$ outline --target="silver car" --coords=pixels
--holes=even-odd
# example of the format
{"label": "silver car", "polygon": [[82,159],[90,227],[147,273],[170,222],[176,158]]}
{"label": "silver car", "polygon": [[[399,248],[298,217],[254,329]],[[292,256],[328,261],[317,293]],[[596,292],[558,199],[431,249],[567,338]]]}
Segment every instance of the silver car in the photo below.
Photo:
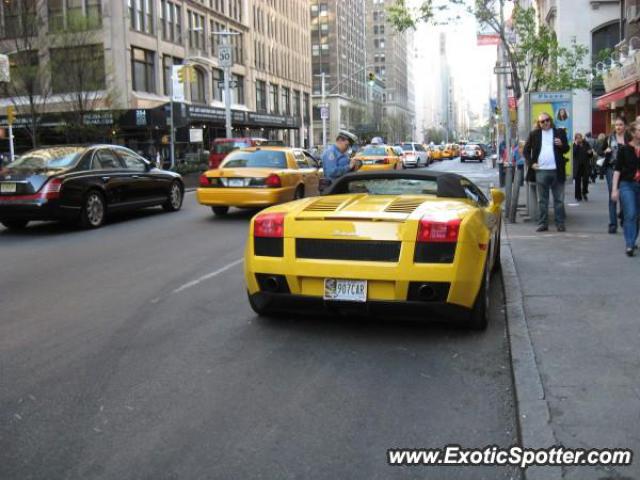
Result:
{"label": "silver car", "polygon": [[407,142],[400,145],[404,153],[403,156],[403,163],[406,168],[412,167],[417,168],[428,166],[429,162],[427,152],[422,144],[415,142]]}

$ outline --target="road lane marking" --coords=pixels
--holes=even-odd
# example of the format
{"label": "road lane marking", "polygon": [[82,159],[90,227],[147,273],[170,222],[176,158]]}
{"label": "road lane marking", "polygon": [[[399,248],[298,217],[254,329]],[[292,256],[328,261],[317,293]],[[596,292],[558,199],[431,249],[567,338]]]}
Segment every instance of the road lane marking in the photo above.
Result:
{"label": "road lane marking", "polygon": [[179,293],[187,289],[197,285],[205,281],[217,276],[241,263],[242,263],[243,259],[241,258],[216,270],[196,279],[186,283],[175,289],[170,293],[174,294]]}

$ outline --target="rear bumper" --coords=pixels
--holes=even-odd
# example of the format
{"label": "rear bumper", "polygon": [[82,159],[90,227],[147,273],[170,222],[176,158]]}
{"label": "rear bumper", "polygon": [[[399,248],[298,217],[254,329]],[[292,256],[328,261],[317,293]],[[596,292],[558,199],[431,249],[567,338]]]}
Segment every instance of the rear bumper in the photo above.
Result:
{"label": "rear bumper", "polygon": [[27,201],[20,200],[8,201],[0,199],[0,220],[26,220],[30,221],[43,220],[54,220],[73,219],[78,217],[81,209],[70,207],[62,206],[56,201],[31,200]]}
{"label": "rear bumper", "polygon": [[327,301],[320,297],[290,294],[258,292],[250,295],[252,302],[262,308],[278,312],[292,312],[307,315],[311,312],[315,314],[344,314],[386,318],[420,320],[442,322],[466,322],[469,318],[470,310],[466,308],[444,302],[395,301],[388,301],[370,300],[365,303],[331,301]]}
{"label": "rear bumper", "polygon": [[197,188],[197,199],[200,204],[210,206],[222,206],[245,207],[249,208],[254,207],[262,207],[285,202],[292,200],[294,195],[294,190],[290,188]]}
{"label": "rear bumper", "polygon": [[363,164],[359,170],[360,171],[370,171],[389,170],[393,170],[397,167],[396,166],[395,164],[377,164],[365,165]]}

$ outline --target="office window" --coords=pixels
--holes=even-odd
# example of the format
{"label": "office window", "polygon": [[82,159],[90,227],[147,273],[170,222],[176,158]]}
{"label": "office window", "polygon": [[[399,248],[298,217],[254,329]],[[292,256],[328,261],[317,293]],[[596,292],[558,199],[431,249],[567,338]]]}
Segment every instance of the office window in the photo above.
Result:
{"label": "office window", "polygon": [[190,47],[196,49],[205,49],[205,27],[204,16],[188,10],[189,45]]}
{"label": "office window", "polygon": [[301,101],[300,95],[300,91],[294,89],[293,94],[293,101],[292,105],[293,105],[292,114],[295,118],[300,116],[300,99]]}
{"label": "office window", "polygon": [[175,65],[180,65],[183,63],[182,59],[165,55],[163,57],[163,82],[164,92],[167,96],[171,95],[172,83],[172,77],[171,79],[172,71],[172,67]]}
{"label": "office window", "polygon": [[282,114],[285,115],[290,115],[291,113],[290,102],[290,89],[285,87],[281,87],[282,93],[281,95],[282,99]]}
{"label": "office window", "polygon": [[270,113],[274,114],[278,114],[279,110],[279,109],[278,86],[274,84],[270,84]]}
{"label": "office window", "polygon": [[266,83],[265,81],[257,80],[256,83],[256,111],[260,113],[266,113],[267,109],[267,100]]}
{"label": "office window", "polygon": [[223,93],[223,83],[224,81],[223,70],[218,69],[214,68],[213,70],[212,68],[213,96],[214,100],[221,101],[223,100],[222,91]]}
{"label": "office window", "polygon": [[155,30],[154,27],[154,0],[128,0],[129,4],[130,20],[130,29],[149,34],[153,34]]}
{"label": "office window", "polygon": [[132,73],[132,80],[133,90],[152,93],[156,93],[155,78],[155,53],[150,51],[139,48],[133,47],[131,49]]}
{"label": "office window", "polygon": [[232,102],[236,104],[240,104],[241,105],[245,103],[244,92],[244,76],[238,75],[233,75],[232,80],[235,84],[232,90],[233,97],[232,98]]}
{"label": "office window", "polygon": [[180,38],[182,31],[181,7],[180,7],[174,3],[167,0],[161,0],[161,6],[159,14],[161,28],[162,30],[162,40],[178,43],[182,43]]}
{"label": "office window", "polygon": [[205,84],[205,73],[199,68],[194,68],[194,73],[193,78],[190,84],[191,94],[191,101],[195,103],[206,103]]}
{"label": "office window", "polygon": [[50,49],[51,65],[56,66],[51,70],[52,90],[55,93],[82,92],[90,92],[105,89],[104,45],[85,45],[87,46]]}

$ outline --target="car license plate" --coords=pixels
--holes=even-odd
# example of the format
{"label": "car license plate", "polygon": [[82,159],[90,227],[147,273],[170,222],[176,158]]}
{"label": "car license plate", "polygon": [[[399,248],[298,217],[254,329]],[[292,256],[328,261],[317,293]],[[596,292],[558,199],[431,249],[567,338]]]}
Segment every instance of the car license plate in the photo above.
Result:
{"label": "car license plate", "polygon": [[244,179],[229,179],[229,187],[244,187]]}
{"label": "car license plate", "polygon": [[370,165],[375,163],[375,161],[373,160],[364,160],[362,163],[365,165]]}
{"label": "car license plate", "polygon": [[4,183],[0,183],[0,193],[16,193],[17,189],[17,187],[16,183],[12,182],[2,182]]}
{"label": "car license plate", "polygon": [[367,298],[367,280],[356,280],[334,279],[329,278],[324,280],[324,299],[327,300],[350,301],[355,302],[366,302]]}

